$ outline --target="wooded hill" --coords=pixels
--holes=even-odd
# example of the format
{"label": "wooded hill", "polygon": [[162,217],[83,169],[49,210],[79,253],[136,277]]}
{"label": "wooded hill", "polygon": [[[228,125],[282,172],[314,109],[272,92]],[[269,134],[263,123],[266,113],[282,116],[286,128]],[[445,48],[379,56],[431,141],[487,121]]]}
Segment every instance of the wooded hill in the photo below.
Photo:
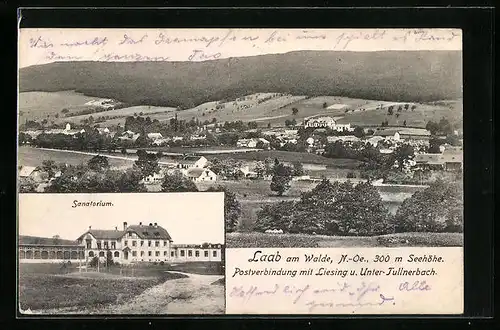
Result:
{"label": "wooded hill", "polygon": [[111,98],[134,105],[178,106],[188,108],[210,101],[234,99],[241,96],[259,92],[273,92],[312,96],[325,95],[337,95],[355,98],[413,102],[424,102],[462,97],[462,57],[460,51],[402,51],[366,52],[301,51],[283,54],[223,59],[201,62],[61,62],[27,67],[20,70],[20,91],[48,91],[75,90],[94,97]]}

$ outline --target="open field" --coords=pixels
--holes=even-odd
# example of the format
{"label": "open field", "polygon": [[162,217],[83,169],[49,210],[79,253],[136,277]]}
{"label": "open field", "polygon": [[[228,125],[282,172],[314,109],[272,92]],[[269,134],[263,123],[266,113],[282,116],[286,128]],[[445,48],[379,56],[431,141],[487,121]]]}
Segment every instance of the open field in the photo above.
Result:
{"label": "open field", "polygon": [[444,117],[450,121],[450,123],[456,123],[462,121],[463,111],[463,106],[461,100],[445,105],[417,104],[415,111],[407,110],[402,110],[396,118],[397,106],[394,108],[394,112],[392,116],[388,115],[387,107],[383,107],[382,109],[350,112],[344,114],[342,118],[337,121],[340,123],[350,123],[351,125],[374,126],[380,126],[383,121],[387,120],[390,127],[391,126],[402,126],[405,120],[407,126],[416,127],[425,127],[428,121],[432,121],[437,122]]}
{"label": "open field", "polygon": [[463,246],[463,233],[405,233],[385,235],[369,237],[349,237],[295,234],[276,234],[254,233],[230,233],[226,234],[226,248],[249,248],[253,247],[266,248],[281,248],[304,247],[310,248],[367,247],[379,247],[430,246],[434,247],[457,246]]}
{"label": "open field", "polygon": [[71,307],[75,306],[82,307],[95,307],[127,300],[141,293],[147,289],[166,281],[186,277],[180,274],[161,271],[153,268],[133,277],[121,276],[116,274],[88,272],[79,273],[73,268],[73,273],[62,274],[58,273],[59,265],[55,264],[48,265],[44,264],[21,264],[19,271],[19,295],[20,307],[24,310],[28,309],[32,310]]}
{"label": "open field", "polygon": [[311,153],[293,152],[273,150],[265,150],[261,151],[257,151],[244,153],[226,154],[217,155],[217,158],[224,158],[224,157],[242,160],[263,161],[267,158],[275,159],[276,158],[281,162],[290,162],[299,161],[302,163],[325,165],[331,167],[354,169],[358,167],[361,162],[353,159],[340,159],[328,158]]}
{"label": "open field", "polygon": [[50,92],[40,92],[36,91],[30,92],[23,92],[19,93],[19,110],[20,112],[19,123],[24,123],[25,120],[41,120],[46,118],[49,122],[51,121],[58,122],[58,119],[54,117],[57,113],[60,120],[63,116],[61,110],[65,108],[71,111],[82,110],[90,107],[84,103],[94,100],[102,100],[102,98],[87,96],[83,94],[68,90],[64,91]]}
{"label": "open field", "polygon": [[[305,96],[280,96],[272,98],[259,104],[255,101],[263,96],[271,93],[259,93],[250,95],[243,96],[243,98],[250,98],[251,100],[223,102],[220,103],[214,102],[205,103],[193,108],[177,112],[178,118],[188,121],[192,119],[193,117],[201,121],[215,119],[219,122],[230,121],[236,121],[241,120],[245,122],[254,121],[258,121],[267,124],[267,118],[278,119],[283,124],[287,116],[291,116],[291,111],[285,111],[279,108],[296,102],[305,98]],[[160,114],[154,114],[150,116],[152,120],[157,119],[161,121],[166,121],[174,117],[174,113],[162,113]],[[248,108],[242,108],[242,106],[248,106]],[[217,106],[224,108],[217,109]]]}
{"label": "open field", "polygon": [[[42,149],[24,146],[20,146],[18,149],[18,165],[23,166],[31,166],[36,167],[41,165],[43,160],[52,160],[58,163],[67,163],[72,165],[76,165],[88,162],[94,156],[81,153],[67,152],[63,151]],[[121,167],[124,166],[133,166],[133,159],[129,160],[113,158],[108,158],[111,166]],[[125,156],[120,154],[121,158]]]}
{"label": "open field", "polygon": [[83,119],[87,119],[91,116],[96,119],[101,116],[120,117],[107,120],[103,122],[99,122],[99,126],[110,126],[120,124],[124,125],[126,116],[140,115],[145,117],[150,116],[150,118],[153,114],[166,113],[174,113],[177,108],[169,107],[141,106],[133,106],[129,107],[102,112],[84,115],[62,118],[61,117],[55,122],[61,123],[70,122],[79,124]]}

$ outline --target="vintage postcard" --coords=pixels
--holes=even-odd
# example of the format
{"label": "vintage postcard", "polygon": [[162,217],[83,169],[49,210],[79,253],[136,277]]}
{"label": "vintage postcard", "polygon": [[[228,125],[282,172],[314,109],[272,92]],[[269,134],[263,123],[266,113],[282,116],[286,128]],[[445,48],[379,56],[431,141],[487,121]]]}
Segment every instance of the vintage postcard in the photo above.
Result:
{"label": "vintage postcard", "polygon": [[[203,233],[208,230],[184,219],[187,211],[204,218],[211,206],[223,209],[225,241],[202,239],[185,244],[222,243],[225,280],[210,281],[225,285],[224,314],[463,314],[463,155],[462,30],[456,29],[19,29],[19,142],[18,153],[20,214],[34,212],[67,195],[68,203],[78,198],[66,194],[116,193],[116,204],[124,196],[132,196],[111,220],[89,224],[94,217],[85,207],[77,218],[62,216],[57,226],[76,226],[66,239],[81,240],[69,254],[82,252],[85,270],[90,252],[100,253],[84,241],[91,229],[112,230],[116,225],[126,237],[128,230],[121,227],[127,215],[154,207],[173,208],[176,202],[148,202],[144,196],[177,196],[168,193],[186,192],[174,218],[190,231]],[[126,263],[122,244],[118,253],[120,265],[141,265],[162,262],[181,274],[191,268],[174,259],[152,260],[131,256]],[[123,302],[109,302],[108,313],[118,313],[147,297],[151,289],[145,287],[125,296]],[[170,313],[168,286],[175,281],[169,278],[161,288],[166,290],[151,313]],[[196,192],[224,192],[220,205],[207,204]],[[170,233],[167,221],[135,217],[126,221],[130,225],[156,223]],[[220,312],[209,299],[183,311]],[[60,305],[30,305],[20,299],[22,309],[66,308]],[[40,256],[67,250],[39,250],[37,261],[51,260]],[[38,218],[22,224],[19,228],[35,229]],[[20,239],[20,258],[30,259]],[[83,302],[67,308],[88,311]],[[39,207],[24,201],[44,198]],[[38,235],[60,235],[55,230]],[[177,248],[174,234],[170,252]],[[54,206],[52,212],[63,212]]]}

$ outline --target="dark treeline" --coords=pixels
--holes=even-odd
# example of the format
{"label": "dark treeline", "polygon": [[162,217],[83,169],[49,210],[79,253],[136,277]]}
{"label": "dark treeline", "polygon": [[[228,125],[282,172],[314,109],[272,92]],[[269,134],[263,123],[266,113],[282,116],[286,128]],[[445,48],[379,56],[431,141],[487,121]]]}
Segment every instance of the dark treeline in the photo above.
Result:
{"label": "dark treeline", "polygon": [[[132,63],[76,62],[61,62],[29,67],[20,70],[20,91],[49,91],[72,90],[97,97],[112,98],[133,105],[171,106],[189,108],[205,102],[236,98],[240,96],[258,92],[273,92],[297,95],[341,95],[354,98],[373,99],[387,99],[396,101],[423,102],[461,97],[461,53],[452,51],[368,52],[299,51],[285,54],[226,59],[202,62],[138,62]],[[123,72],[131,73],[123,76]]]}

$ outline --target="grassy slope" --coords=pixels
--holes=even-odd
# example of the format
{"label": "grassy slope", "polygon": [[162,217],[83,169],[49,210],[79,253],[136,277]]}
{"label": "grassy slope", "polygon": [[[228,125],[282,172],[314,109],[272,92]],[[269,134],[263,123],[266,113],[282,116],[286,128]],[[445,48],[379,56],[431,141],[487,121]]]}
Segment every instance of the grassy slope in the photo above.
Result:
{"label": "grassy slope", "polygon": [[461,96],[461,53],[448,51],[366,52],[299,51],[284,54],[237,58],[200,62],[130,62],[126,63],[78,62],[54,63],[20,69],[20,91],[55,91],[73,89],[91,95],[113,98],[132,104],[193,107],[204,102],[236,97],[257,92],[282,92],[294,95],[341,95],[354,98],[399,101],[421,101],[447,99],[454,99]]}
{"label": "grassy slope", "polygon": [[244,248],[255,247],[264,248],[317,247],[326,247],[330,248],[339,247],[391,247],[414,246],[463,246],[463,234],[459,233],[406,233],[386,235],[370,237],[350,237],[328,236],[297,234],[276,234],[254,233],[228,233],[226,236],[226,246],[229,248]]}

